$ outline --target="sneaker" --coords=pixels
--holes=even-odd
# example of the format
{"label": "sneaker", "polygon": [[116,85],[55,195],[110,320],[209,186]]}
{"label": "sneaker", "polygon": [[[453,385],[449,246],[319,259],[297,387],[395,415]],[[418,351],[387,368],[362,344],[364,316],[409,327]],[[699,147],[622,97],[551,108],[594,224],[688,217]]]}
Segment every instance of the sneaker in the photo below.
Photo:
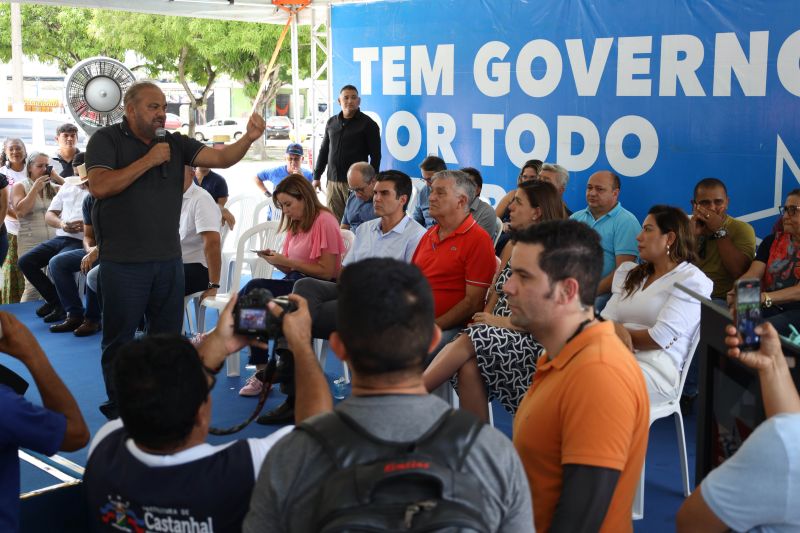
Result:
{"label": "sneaker", "polygon": [[263,385],[261,381],[256,377],[256,374],[253,374],[247,381],[245,385],[239,390],[239,395],[246,396],[258,396],[261,392]]}

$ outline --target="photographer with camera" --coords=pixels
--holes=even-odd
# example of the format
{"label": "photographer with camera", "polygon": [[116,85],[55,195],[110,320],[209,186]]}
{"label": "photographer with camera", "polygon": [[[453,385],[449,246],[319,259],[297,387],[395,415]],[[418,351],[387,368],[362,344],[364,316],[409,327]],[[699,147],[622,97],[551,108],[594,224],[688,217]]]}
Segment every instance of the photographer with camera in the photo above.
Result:
{"label": "photographer with camera", "polygon": [[[339,279],[337,331],[331,334],[330,343],[335,353],[352,368],[352,397],[338,404],[335,411],[306,420],[272,449],[259,475],[243,529],[246,533],[321,531],[327,526],[338,531],[372,531],[389,530],[438,531],[457,524],[471,531],[530,531],[533,523],[530,494],[522,465],[508,438],[468,413],[453,411],[443,400],[428,394],[422,379],[423,362],[442,336],[434,321],[434,302],[430,285],[417,267],[389,258],[371,258],[346,266]],[[299,421],[302,396],[310,394],[307,373],[320,371],[317,362],[296,355],[297,407]],[[306,336],[311,323],[303,323]],[[287,340],[290,331],[284,323]]]}
{"label": "photographer with camera", "polygon": [[332,408],[332,401],[326,381],[311,349],[310,320],[305,302],[295,295],[288,298],[296,310],[290,311],[267,300],[260,301],[260,308],[240,308],[234,295],[221,315],[217,326],[196,349],[190,342],[177,335],[157,335],[132,341],[120,348],[115,362],[113,376],[120,416],[102,427],[92,442],[84,478],[90,522],[94,531],[112,531],[117,520],[134,521],[151,530],[178,530],[239,531],[256,477],[269,450],[291,427],[280,430],[265,438],[240,440],[221,445],[206,444],[212,415],[210,393],[227,355],[248,345],[267,346],[259,337],[236,334],[243,317],[251,317],[262,311],[262,324],[270,327],[271,336],[279,341],[281,321],[287,347],[293,352],[298,370],[297,416],[300,420]]}
{"label": "photographer with camera", "polygon": [[59,450],[74,451],[84,447],[89,439],[89,432],[76,401],[54,370],[42,349],[30,331],[12,314],[0,311],[0,351],[18,359],[30,372],[41,395],[43,407],[28,402],[23,396],[28,384],[14,373],[0,365],[0,531],[17,531],[19,526],[19,496],[20,492],[18,448],[23,447],[50,456]]}

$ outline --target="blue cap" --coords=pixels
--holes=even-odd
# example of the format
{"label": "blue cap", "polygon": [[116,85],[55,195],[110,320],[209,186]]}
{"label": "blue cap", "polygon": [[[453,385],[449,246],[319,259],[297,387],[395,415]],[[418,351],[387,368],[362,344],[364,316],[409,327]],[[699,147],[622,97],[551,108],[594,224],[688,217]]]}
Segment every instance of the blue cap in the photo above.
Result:
{"label": "blue cap", "polygon": [[298,143],[291,143],[293,144],[289,144],[286,150],[286,154],[296,155],[301,156],[304,154],[302,145]]}

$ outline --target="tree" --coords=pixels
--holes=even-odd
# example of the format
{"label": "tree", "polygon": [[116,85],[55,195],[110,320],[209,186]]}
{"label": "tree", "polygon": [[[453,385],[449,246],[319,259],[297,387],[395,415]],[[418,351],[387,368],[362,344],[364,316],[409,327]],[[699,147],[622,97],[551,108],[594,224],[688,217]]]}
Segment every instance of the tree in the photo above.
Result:
{"label": "tree", "polygon": [[[111,41],[137,53],[146,60],[145,67],[152,77],[167,72],[175,74],[187,93],[191,107],[189,133],[193,136],[195,110],[204,109],[216,79],[223,73],[244,84],[246,95],[253,97],[258,89],[282,27],[274,25],[167,16],[160,16],[97,10],[93,26],[93,37],[103,41]],[[286,67],[280,69],[277,81],[288,79],[290,58],[288,38],[279,55],[278,64]],[[302,54],[301,72],[308,76],[308,54]],[[306,47],[310,46],[310,32],[307,26],[301,34]],[[189,81],[203,87],[198,96],[190,89]]]}
{"label": "tree", "polygon": [[[103,55],[122,60],[126,49],[115,42],[95,38],[92,27],[94,10],[29,4],[22,4],[21,9],[23,21],[22,29],[23,49],[26,55],[43,63],[55,63],[64,74],[77,62],[92,56]],[[0,60],[8,62],[11,58],[10,4],[4,2],[0,7]]]}

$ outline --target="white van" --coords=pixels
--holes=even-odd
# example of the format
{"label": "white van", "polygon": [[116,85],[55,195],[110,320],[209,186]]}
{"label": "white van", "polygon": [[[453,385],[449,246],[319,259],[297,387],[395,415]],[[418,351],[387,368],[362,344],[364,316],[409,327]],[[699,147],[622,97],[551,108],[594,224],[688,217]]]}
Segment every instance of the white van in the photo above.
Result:
{"label": "white van", "polygon": [[[62,123],[75,123],[74,119],[68,115],[56,113],[32,112],[9,112],[0,114],[0,143],[7,138],[20,138],[25,144],[28,154],[38,151],[51,156],[57,151],[56,130]],[[78,125],[78,148],[83,151],[85,149],[88,138],[83,130]]]}

